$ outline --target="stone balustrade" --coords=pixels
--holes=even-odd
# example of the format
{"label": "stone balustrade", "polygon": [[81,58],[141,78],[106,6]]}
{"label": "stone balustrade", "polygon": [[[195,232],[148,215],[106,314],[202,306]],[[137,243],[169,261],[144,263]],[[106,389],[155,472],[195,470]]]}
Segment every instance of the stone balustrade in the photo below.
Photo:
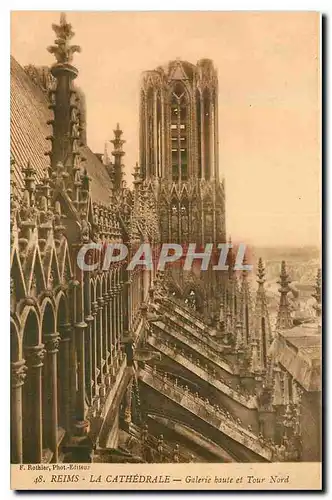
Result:
{"label": "stone balustrade", "polygon": [[193,461],[193,455],[190,454],[182,450],[178,444],[173,448],[167,443],[163,439],[162,434],[157,437],[148,432],[148,426],[143,426],[143,429],[133,424],[131,424],[129,432],[138,440],[140,441],[143,453],[144,454],[143,448],[146,447],[150,448],[155,455],[159,455],[159,460],[163,462],[170,463],[176,462],[187,463]]}
{"label": "stone balustrade", "polygon": [[168,297],[170,296],[164,298],[167,300],[171,305],[172,303],[172,308],[175,306],[179,306],[181,309],[184,316],[195,320],[195,323],[202,331],[207,332],[208,328],[204,319],[203,315],[202,315],[196,311],[187,307],[186,306],[182,301],[177,299],[174,297]]}
{"label": "stone balustrade", "polygon": [[139,377],[144,383],[157,390],[169,399],[177,403],[189,411],[231,438],[265,459],[271,461],[273,454],[273,446],[260,435],[255,435],[251,430],[243,428],[240,421],[235,419],[231,414],[218,406],[213,404],[206,398],[205,400],[200,397],[198,393],[192,393],[187,386],[184,387],[178,383],[176,379],[172,380],[166,373],[161,373],[150,367],[146,366],[139,370]]}
{"label": "stone balustrade", "polygon": [[257,409],[257,400],[255,396],[251,394],[242,387],[238,387],[238,390],[235,390],[227,384],[220,373],[219,373],[209,364],[202,365],[198,358],[194,358],[189,350],[180,349],[176,344],[151,334],[148,339],[150,345],[157,349],[167,356],[173,359],[183,365],[188,369],[231,398],[250,409]]}
{"label": "stone balustrade", "polygon": [[172,326],[173,325],[168,322],[166,317],[165,319],[166,321],[158,321],[153,324],[153,328],[157,327],[160,330],[165,333],[174,337],[195,351],[202,356],[206,358],[225,371],[231,375],[233,374],[233,370],[225,361],[220,358],[220,354],[215,352],[205,344],[197,339],[192,337],[189,333],[182,329],[176,328]]}
{"label": "stone balustrade", "polygon": [[191,322],[182,317],[177,308],[170,311],[166,308],[161,306],[156,306],[168,321],[174,323],[178,326],[181,326],[182,330],[184,331],[192,337],[194,337],[198,343],[202,346],[213,349],[214,352],[218,353],[219,358],[224,360],[225,364],[230,364],[222,355],[224,349],[222,345],[221,345],[212,338],[208,336],[204,336],[201,331],[194,326]]}

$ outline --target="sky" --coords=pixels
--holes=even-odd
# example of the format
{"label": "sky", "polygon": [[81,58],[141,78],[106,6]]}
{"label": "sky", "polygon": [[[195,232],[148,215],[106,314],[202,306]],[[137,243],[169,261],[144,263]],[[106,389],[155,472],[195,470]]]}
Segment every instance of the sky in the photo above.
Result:
{"label": "sky", "polygon": [[[202,58],[211,58],[218,71],[219,87],[219,176],[225,178],[226,192],[226,220],[227,232],[234,241],[260,246],[292,246],[321,245],[321,166],[320,19],[317,13],[275,12],[69,12],[66,19],[72,24],[75,36],[71,42],[81,46],[83,52],[74,55],[74,64],[79,70],[77,82],[86,95],[88,144],[93,151],[103,153],[106,141],[113,138],[113,130],[119,121],[126,140],[124,162],[129,184],[132,169],[138,159],[138,118],[141,73],[178,58],[195,63]],[[20,64],[51,65],[55,61],[45,48],[53,43],[55,37],[50,24],[59,22],[59,12],[13,12],[11,18],[11,53]]]}

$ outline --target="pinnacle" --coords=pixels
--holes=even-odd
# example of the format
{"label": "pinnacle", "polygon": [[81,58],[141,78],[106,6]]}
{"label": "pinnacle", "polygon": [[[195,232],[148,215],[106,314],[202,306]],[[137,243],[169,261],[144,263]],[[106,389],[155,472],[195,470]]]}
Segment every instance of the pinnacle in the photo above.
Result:
{"label": "pinnacle", "polygon": [[262,259],[260,256],[258,263],[257,274],[258,280],[257,278],[257,282],[260,284],[263,284],[265,281],[265,271]]}
{"label": "pinnacle", "polygon": [[280,278],[277,283],[281,285],[281,287],[280,291],[288,292],[289,290],[289,286],[288,286],[291,282],[291,281],[287,273],[286,266],[286,262],[283,260],[281,263],[281,267]]}
{"label": "pinnacle", "polygon": [[81,48],[77,45],[70,46],[69,43],[75,34],[72,29],[72,25],[67,22],[65,13],[60,13],[60,25],[52,24],[52,28],[56,35],[55,44],[47,48],[48,52],[54,55],[58,63],[62,64],[65,63],[71,63],[73,59],[73,54],[76,52],[81,52]]}

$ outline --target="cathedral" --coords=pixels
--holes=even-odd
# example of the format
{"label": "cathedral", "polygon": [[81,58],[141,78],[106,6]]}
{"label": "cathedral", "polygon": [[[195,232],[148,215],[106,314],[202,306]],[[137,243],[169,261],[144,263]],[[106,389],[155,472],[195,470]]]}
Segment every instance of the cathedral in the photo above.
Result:
{"label": "cathedral", "polygon": [[[208,244],[216,246],[227,242],[225,222],[225,185],[219,174],[218,149],[218,74],[211,60],[203,59],[194,64],[179,59],[142,74],[140,93],[139,160],[133,170],[133,188],[128,187],[124,178],[125,141],[119,123],[115,128],[111,156],[93,153],[87,145],[86,122],[87,113],[84,92],[74,84],[79,71],[74,64],[74,54],[82,49],[71,42],[74,33],[64,14],[54,26],[55,43],[47,49],[56,58],[52,67],[21,66],[11,57],[11,218],[10,223],[11,463],[129,463],[321,461],[321,274],[312,286],[316,315],[308,322],[295,321],[289,304],[290,280],[285,261],[280,262],[280,297],[276,325],[272,324],[265,287],[265,267],[261,259],[254,266],[257,276],[254,290],[247,270],[237,271],[234,251],[230,247],[227,271],[214,271],[211,263],[204,272],[197,265],[186,271],[181,265],[167,265],[164,271],[137,266],[131,270],[127,264],[142,243],[149,243],[157,260],[162,243],[180,244],[185,251],[189,243],[195,243],[199,252]],[[128,248],[128,257],[104,269],[101,252],[88,252],[87,260],[96,264],[93,271],[79,268],[76,257],[83,245],[122,243]]]}

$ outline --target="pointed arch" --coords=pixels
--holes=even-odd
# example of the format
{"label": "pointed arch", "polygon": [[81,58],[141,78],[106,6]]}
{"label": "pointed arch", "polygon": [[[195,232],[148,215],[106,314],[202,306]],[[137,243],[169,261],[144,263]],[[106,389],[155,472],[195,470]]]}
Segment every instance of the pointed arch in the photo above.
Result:
{"label": "pointed arch", "polygon": [[100,296],[101,298],[102,290],[102,286],[101,279],[100,275],[97,275],[95,282],[95,287],[96,297],[96,301]]}
{"label": "pointed arch", "polygon": [[169,205],[167,199],[164,195],[161,195],[160,201],[159,204],[159,216],[160,224],[161,238],[162,242],[168,242],[169,240]]}
{"label": "pointed arch", "polygon": [[40,323],[39,316],[35,308],[31,306],[26,306],[23,311],[21,316],[22,324],[22,333],[23,331],[22,337],[23,347],[29,347],[36,346],[41,344],[41,336]]}
{"label": "pointed arch", "polygon": [[72,270],[72,268],[70,256],[67,240],[63,238],[60,243],[60,247],[58,251],[59,255],[58,259],[59,267],[60,278],[61,282],[64,282],[68,284],[73,275]]}
{"label": "pointed arch", "polygon": [[56,298],[56,319],[57,329],[60,335],[59,351],[57,358],[57,415],[58,425],[62,428],[68,430],[70,423],[69,407],[70,403],[70,351],[69,353],[71,338],[71,326],[69,320],[69,310],[68,299],[64,292],[60,292]]}
{"label": "pointed arch", "polygon": [[42,335],[52,334],[56,332],[56,316],[54,303],[48,298],[43,300],[40,308],[41,312]]}
{"label": "pointed arch", "polygon": [[177,243],[180,241],[179,220],[179,199],[173,195],[171,201],[170,208],[171,236],[172,242]]}
{"label": "pointed arch", "polygon": [[62,338],[63,336],[63,326],[68,324],[69,322],[69,309],[68,298],[66,294],[62,291],[60,291],[57,296],[55,300],[56,306],[56,322],[57,328]]}
{"label": "pointed arch", "polygon": [[96,279],[92,278],[90,279],[91,293],[91,297],[93,302],[96,302],[97,292],[97,290]]}
{"label": "pointed arch", "polygon": [[[31,268],[27,261],[23,269],[28,276],[27,283],[27,292],[31,295],[33,291],[36,296],[42,291],[46,289],[46,285],[43,267],[42,261],[39,250],[36,246],[33,257],[31,261]],[[30,267],[30,272],[28,273],[28,268]]]}
{"label": "pointed arch", "polygon": [[59,265],[57,256],[56,252],[54,248],[52,248],[49,268],[45,277],[45,279],[47,284],[47,288],[54,288],[59,285],[61,281],[60,276]]}
{"label": "pointed arch", "polygon": [[10,274],[10,308],[13,313],[16,308],[17,303],[26,296],[26,291],[24,279],[18,256],[15,251],[12,262]]}
{"label": "pointed arch", "polygon": [[19,333],[19,325],[11,316],[10,321],[10,344],[11,362],[15,362],[20,360],[22,357],[20,336]]}
{"label": "pointed arch", "polygon": [[177,81],[172,84],[169,91],[170,109],[171,144],[172,172],[172,179],[174,182],[181,181],[185,181],[188,179],[189,141],[190,106],[190,95],[184,81]]}

